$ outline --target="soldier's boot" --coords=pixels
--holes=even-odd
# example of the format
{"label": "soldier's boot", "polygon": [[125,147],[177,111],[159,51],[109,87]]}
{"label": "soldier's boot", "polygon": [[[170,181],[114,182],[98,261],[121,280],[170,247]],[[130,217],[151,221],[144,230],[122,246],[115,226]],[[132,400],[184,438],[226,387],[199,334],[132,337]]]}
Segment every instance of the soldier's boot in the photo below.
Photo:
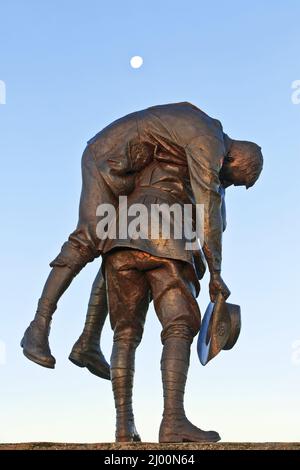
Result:
{"label": "soldier's boot", "polygon": [[134,373],[135,349],[136,349],[134,345],[118,341],[114,342],[111,359],[111,374],[112,388],[114,396],[116,412],[116,442],[135,442],[142,441],[135,427],[132,405],[132,393]]}
{"label": "soldier's boot", "polygon": [[110,380],[110,367],[101,351],[100,344],[101,335],[104,323],[108,312],[106,290],[105,280],[100,269],[93,284],[90,296],[84,329],[81,335],[74,345],[69,356],[71,362],[80,367],[86,367],[92,374],[105,379]]}
{"label": "soldier's boot", "polygon": [[57,302],[80,270],[90,261],[94,258],[87,248],[74,246],[71,242],[66,242],[63,246],[61,252],[50,264],[52,268],[44,287],[41,298],[39,299],[38,306],[34,319],[26,330],[21,341],[21,345],[24,355],[32,361],[44,367],[51,368],[55,367],[55,359],[51,352],[48,339],[52,317],[57,307]]}
{"label": "soldier's boot", "polygon": [[25,356],[32,361],[42,366],[49,368],[55,368],[55,359],[51,353],[48,337],[50,332],[50,328],[52,317],[57,307],[57,302],[62,292],[66,290],[74,276],[70,268],[68,267],[58,267],[54,266],[50,273],[46,283],[41,297],[38,302],[37,310],[34,318],[25,332],[21,344]]}
{"label": "soldier's boot", "polygon": [[176,337],[170,337],[165,340],[161,361],[161,367],[164,397],[164,410],[159,432],[159,442],[216,442],[220,440],[219,434],[214,431],[204,431],[192,424],[186,417],[184,409],[184,394],[189,364],[190,352],[190,341],[188,340]]}

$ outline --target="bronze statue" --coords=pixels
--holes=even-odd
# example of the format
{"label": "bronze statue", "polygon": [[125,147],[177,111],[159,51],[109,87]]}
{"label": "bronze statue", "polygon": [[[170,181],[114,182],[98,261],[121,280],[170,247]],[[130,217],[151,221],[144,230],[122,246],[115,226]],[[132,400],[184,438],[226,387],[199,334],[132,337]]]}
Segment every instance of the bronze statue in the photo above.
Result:
{"label": "bronze statue", "polygon": [[[222,293],[225,300],[231,293],[221,277],[222,232],[226,224],[224,199],[225,189],[230,185],[251,187],[256,182],[262,169],[263,160],[260,147],[251,142],[233,140],[224,133],[220,122],[210,117],[194,105],[186,102],[152,107],[121,118],[105,128],[89,141],[82,158],[82,188],[78,226],[51,265],[52,269],[43,290],[35,317],[26,331],[21,343],[25,356],[44,367],[54,368],[55,360],[51,353],[48,340],[51,319],[59,299],[77,273],[89,262],[102,255],[103,265],[93,285],[84,331],[71,352],[70,359],[76,364],[103,378],[111,378],[117,414],[116,441],[135,441],[141,440],[135,428],[132,406],[132,393],[135,351],[141,339],[149,302],[153,298],[155,310],[162,325],[161,337],[163,346],[161,365],[164,394],[164,411],[159,436],[160,442],[209,441],[215,442],[220,439],[217,432],[200,430],[186,419],[183,404],[184,392],[189,363],[190,346],[200,327],[200,313],[196,299],[200,289],[199,280],[204,276],[206,261],[211,275],[209,289],[212,302]],[[152,208],[161,204],[182,206],[202,204],[204,208],[202,250],[198,244],[186,249],[190,241],[183,231],[181,237],[164,238],[160,227],[157,238],[121,236],[108,237],[98,236],[99,208],[108,203],[116,209],[116,219],[120,222],[124,214],[119,197],[127,196],[128,207],[144,206],[151,215]],[[99,346],[100,334],[108,311],[114,334],[114,342],[109,368]],[[171,227],[176,230],[175,215],[171,214]],[[191,218],[193,225],[196,211]],[[143,226],[138,229],[144,235]],[[131,222],[128,218],[128,231]]]}

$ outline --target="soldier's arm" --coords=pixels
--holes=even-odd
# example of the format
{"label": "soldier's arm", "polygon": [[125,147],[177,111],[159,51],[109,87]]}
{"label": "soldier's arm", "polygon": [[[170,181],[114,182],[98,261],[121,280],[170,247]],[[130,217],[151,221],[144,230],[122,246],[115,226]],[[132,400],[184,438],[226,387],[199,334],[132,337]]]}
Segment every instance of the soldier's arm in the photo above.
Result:
{"label": "soldier's arm", "polygon": [[226,229],[227,223],[226,209],[225,196],[225,188],[222,187],[224,186],[220,186],[219,191],[219,192],[221,196],[221,209],[222,223],[222,227],[223,233]]}
{"label": "soldier's arm", "polygon": [[191,141],[186,147],[187,160],[189,168],[191,185],[195,198],[197,204],[202,204],[204,212],[204,221],[202,247],[211,274],[210,293],[213,301],[217,292],[221,291],[226,298],[231,293],[221,278],[222,252],[222,235],[223,229],[222,208],[222,196],[220,193],[220,187],[219,174],[224,155],[224,144],[215,137],[207,136],[199,136]]}

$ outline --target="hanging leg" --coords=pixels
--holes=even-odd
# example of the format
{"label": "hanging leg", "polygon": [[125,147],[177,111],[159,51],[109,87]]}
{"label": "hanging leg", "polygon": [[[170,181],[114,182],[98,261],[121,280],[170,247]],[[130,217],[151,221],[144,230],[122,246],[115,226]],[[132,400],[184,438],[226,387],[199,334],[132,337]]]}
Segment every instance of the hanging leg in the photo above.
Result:
{"label": "hanging leg", "polygon": [[105,379],[110,380],[110,367],[105,358],[101,350],[100,345],[101,334],[108,312],[107,301],[106,284],[102,272],[101,267],[93,284],[90,296],[86,318],[84,329],[81,335],[74,345],[69,356],[70,361],[80,367],[86,367],[92,374]]}

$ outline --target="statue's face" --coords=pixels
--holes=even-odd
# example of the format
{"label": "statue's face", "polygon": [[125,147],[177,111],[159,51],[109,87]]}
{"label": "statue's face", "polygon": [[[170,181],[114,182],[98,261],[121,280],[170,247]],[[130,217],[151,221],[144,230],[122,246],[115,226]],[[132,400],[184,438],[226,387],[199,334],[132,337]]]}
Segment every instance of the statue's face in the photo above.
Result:
{"label": "statue's face", "polygon": [[238,186],[244,186],[248,188],[254,185],[260,175],[263,165],[263,158],[260,147],[256,143],[245,141],[238,141],[232,140],[228,153],[224,159],[220,174],[220,179],[221,183],[225,188],[231,185]]}
{"label": "statue's face", "polygon": [[246,174],[241,169],[239,163],[239,159],[235,157],[233,152],[230,152],[224,159],[223,165],[220,172],[220,180],[223,186],[227,187],[231,185],[238,186],[245,186],[247,189],[249,186],[249,182]]}

